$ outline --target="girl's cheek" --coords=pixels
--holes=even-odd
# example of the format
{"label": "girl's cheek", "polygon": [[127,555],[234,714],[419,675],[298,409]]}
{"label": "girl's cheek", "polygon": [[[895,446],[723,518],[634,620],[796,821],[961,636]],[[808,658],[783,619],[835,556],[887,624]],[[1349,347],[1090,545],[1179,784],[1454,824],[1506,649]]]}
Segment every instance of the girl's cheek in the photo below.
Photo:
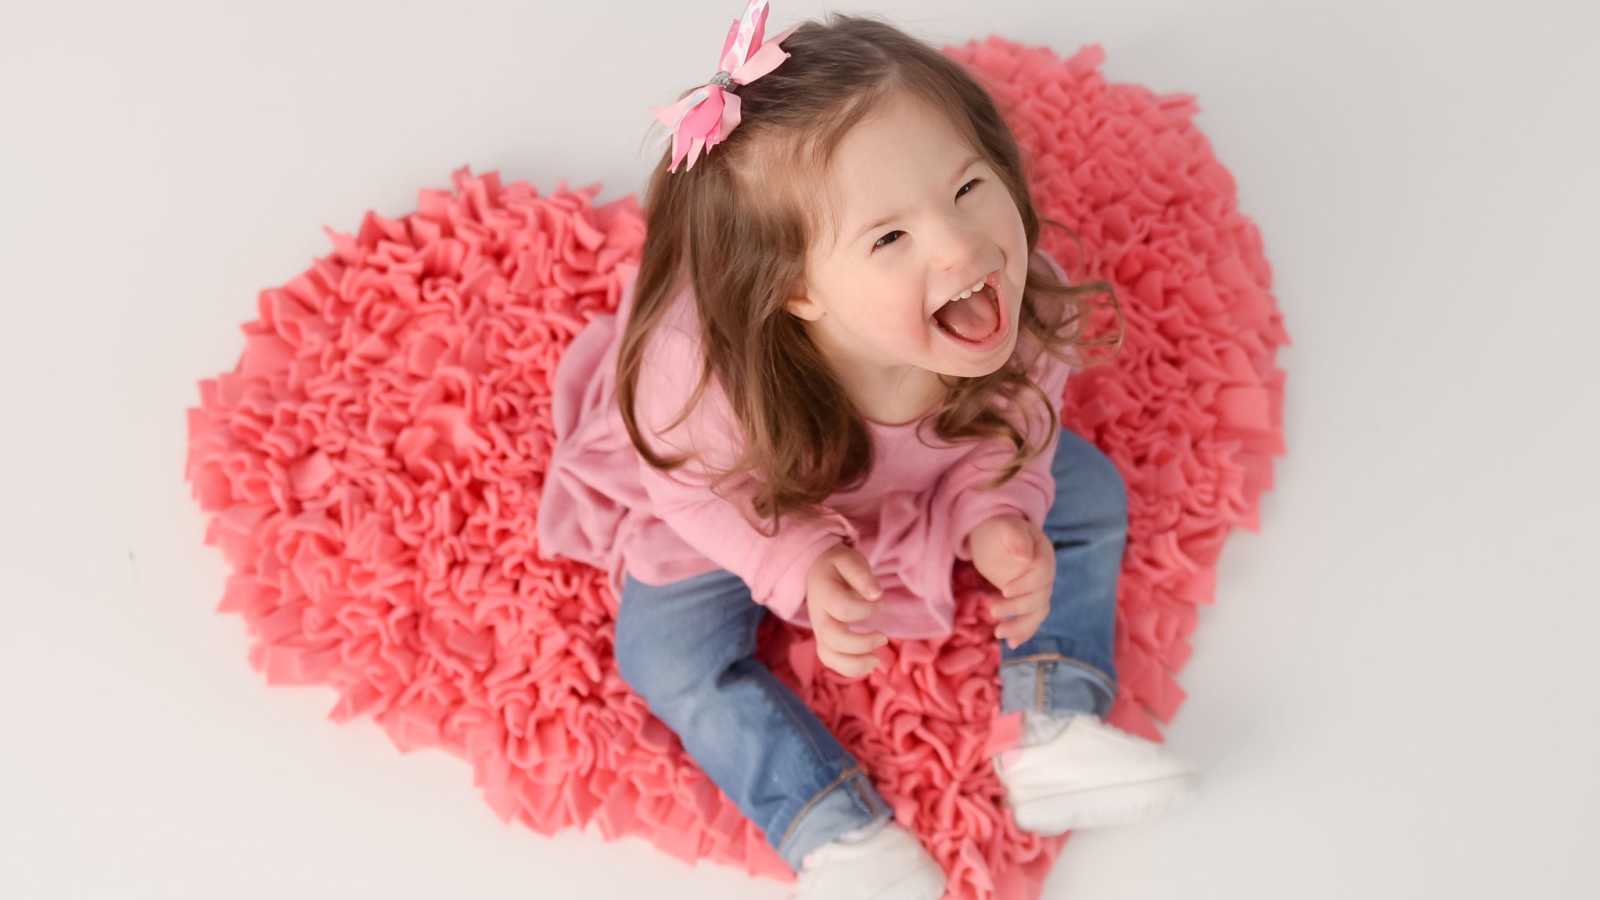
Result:
{"label": "girl's cheek", "polygon": [[898,339],[913,334],[913,321],[903,304],[887,304],[882,308],[874,310],[872,315],[865,317],[860,324],[868,337],[882,340],[891,336]]}
{"label": "girl's cheek", "polygon": [[921,315],[920,311],[907,317],[902,326],[902,331],[908,341],[919,342],[925,339],[930,323]]}

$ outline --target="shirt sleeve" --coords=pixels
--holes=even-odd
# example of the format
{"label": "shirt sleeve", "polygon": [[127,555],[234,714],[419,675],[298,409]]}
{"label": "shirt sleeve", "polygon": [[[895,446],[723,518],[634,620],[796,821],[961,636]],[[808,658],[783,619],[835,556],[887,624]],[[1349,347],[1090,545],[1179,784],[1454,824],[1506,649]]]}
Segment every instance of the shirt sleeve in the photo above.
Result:
{"label": "shirt sleeve", "polygon": [[712,481],[736,459],[742,438],[723,393],[713,380],[689,415],[670,429],[698,381],[701,363],[697,341],[665,321],[640,366],[638,413],[642,436],[657,454],[672,457],[692,453],[692,459],[668,472],[639,460],[641,479],[654,513],[698,553],[744,580],[754,600],[788,622],[810,628],[806,604],[806,577],[815,560],[838,543],[855,543],[859,536],[853,523],[831,510],[821,517],[784,516],[776,533],[769,537],[756,527],[758,520],[752,505],[757,481],[749,473],[712,491]]}

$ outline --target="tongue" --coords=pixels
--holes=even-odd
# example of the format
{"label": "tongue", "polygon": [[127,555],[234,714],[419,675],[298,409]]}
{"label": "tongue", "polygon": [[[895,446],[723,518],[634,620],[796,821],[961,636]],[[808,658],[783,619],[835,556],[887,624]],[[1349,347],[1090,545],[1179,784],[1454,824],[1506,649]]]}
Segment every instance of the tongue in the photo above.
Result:
{"label": "tongue", "polygon": [[961,301],[949,302],[936,311],[935,319],[947,329],[966,340],[980,341],[992,334],[998,325],[998,316],[990,289],[986,287],[981,292]]}

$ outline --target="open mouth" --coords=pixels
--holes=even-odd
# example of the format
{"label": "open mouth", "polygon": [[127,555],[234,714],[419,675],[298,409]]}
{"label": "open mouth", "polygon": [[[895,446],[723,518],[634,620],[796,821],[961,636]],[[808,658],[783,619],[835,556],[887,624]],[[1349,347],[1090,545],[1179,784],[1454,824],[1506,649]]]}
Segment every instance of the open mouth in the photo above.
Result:
{"label": "open mouth", "polygon": [[933,314],[932,319],[938,329],[957,343],[972,348],[986,348],[1003,335],[1006,325],[1002,303],[998,293],[1000,274],[998,270],[986,276],[980,290],[966,298],[947,301]]}

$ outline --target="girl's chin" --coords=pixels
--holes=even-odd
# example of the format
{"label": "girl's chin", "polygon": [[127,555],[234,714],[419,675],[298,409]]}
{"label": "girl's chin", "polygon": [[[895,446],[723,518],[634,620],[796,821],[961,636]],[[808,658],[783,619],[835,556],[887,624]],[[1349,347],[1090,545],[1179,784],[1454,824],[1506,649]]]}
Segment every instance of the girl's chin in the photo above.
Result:
{"label": "girl's chin", "polygon": [[973,378],[986,376],[1000,369],[1010,357],[1010,340],[997,349],[992,354],[980,359],[974,359],[970,355],[965,358],[953,358],[949,352],[940,352],[931,370],[947,376]]}

